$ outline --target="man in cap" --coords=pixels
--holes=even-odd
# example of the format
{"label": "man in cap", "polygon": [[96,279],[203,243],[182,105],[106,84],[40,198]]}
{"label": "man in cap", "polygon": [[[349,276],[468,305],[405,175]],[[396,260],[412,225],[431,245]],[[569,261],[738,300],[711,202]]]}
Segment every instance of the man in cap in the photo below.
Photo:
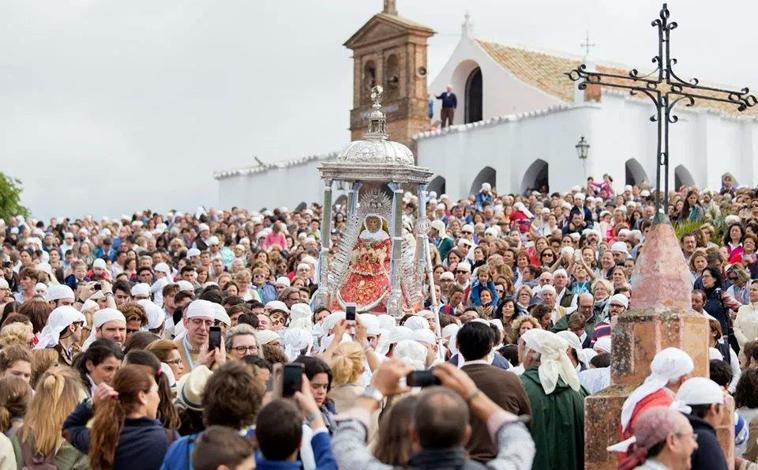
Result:
{"label": "man in cap", "polygon": [[75,302],[75,295],[72,289],[68,286],[64,284],[53,284],[48,287],[46,299],[53,309],[63,305],[72,306]]}
{"label": "man in cap", "polygon": [[608,448],[609,451],[622,452],[630,451],[628,455],[621,463],[619,468],[624,469],[651,470],[690,470],[690,457],[698,445],[695,434],[692,427],[686,418],[680,413],[667,407],[654,407],[642,414],[634,431],[634,439],[625,441]]}
{"label": "man in cap", "polygon": [[209,226],[205,223],[200,223],[198,226],[198,235],[193,242],[192,247],[200,251],[208,250],[208,240],[210,236],[210,230]]}
{"label": "man in cap", "polygon": [[687,378],[694,368],[694,363],[687,353],[674,347],[669,347],[657,353],[650,365],[650,374],[641,385],[632,392],[623,403],[621,415],[622,436],[628,439],[635,431],[635,424],[641,413],[652,407],[659,406],[670,406],[678,389]]}
{"label": "man in cap", "polygon": [[696,434],[698,447],[691,457],[692,469],[725,470],[729,468],[717,438],[715,427],[721,425],[728,410],[724,407],[725,393],[721,387],[712,380],[702,377],[693,377],[683,382],[676,395],[676,400],[681,405],[680,409],[686,416]]}
{"label": "man in cap", "polygon": [[123,344],[126,338],[126,319],[121,311],[111,308],[106,308],[98,311],[94,314],[91,334],[82,346],[83,350],[87,349],[91,343],[97,339],[105,338],[115,342],[119,347],[123,348]]}
{"label": "man in cap", "polygon": [[110,282],[111,276],[109,271],[105,260],[101,258],[94,259],[92,266],[92,275],[90,276],[92,280],[102,281],[103,280]]}
{"label": "man in cap", "polygon": [[612,295],[608,303],[608,315],[607,319],[596,324],[592,333],[590,344],[592,344],[600,338],[611,335],[611,326],[615,318],[624,313],[628,308],[629,302],[629,298],[622,293]]}
{"label": "man in cap", "polygon": [[529,399],[532,412],[531,429],[537,451],[533,466],[533,470],[572,469],[579,470],[584,468],[583,451],[584,447],[583,408],[583,400],[587,394],[580,384],[576,370],[566,353],[568,343],[554,333],[540,329],[530,329],[522,335],[518,343],[518,354],[524,369],[521,379]]}
{"label": "man in cap", "polygon": [[131,289],[131,294],[135,301],[142,300],[149,300],[151,291],[150,289],[150,285],[146,283],[136,283]]}
{"label": "man in cap", "polygon": [[471,265],[466,261],[462,261],[457,265],[455,273],[456,279],[456,284],[459,288],[463,289],[468,298],[468,289],[470,288],[471,270]]}
{"label": "man in cap", "polygon": [[582,217],[585,224],[590,224],[592,221],[592,215],[590,210],[585,205],[585,195],[582,193],[578,193],[574,195],[574,205],[570,211],[571,217],[575,214],[580,214]]}
{"label": "man in cap", "polygon": [[54,309],[50,314],[45,326],[38,336],[38,342],[34,349],[54,348],[57,351],[59,356],[58,363],[72,366],[74,356],[79,350],[78,345],[80,341],[81,337],[82,328],[85,322],[85,317],[73,307],[67,305],[63,305]]}
{"label": "man in cap", "polygon": [[453,286],[455,282],[455,276],[452,272],[446,271],[440,274],[439,281],[440,293],[441,295],[438,301],[442,304],[446,303],[448,298],[450,294],[450,291]]}
{"label": "man in cap", "polygon": [[190,371],[198,365],[198,356],[202,347],[207,345],[209,336],[210,327],[214,325],[216,318],[216,308],[213,303],[206,300],[194,300],[187,307],[182,319],[182,324],[187,334],[173,341],[178,348],[186,371]]}
{"label": "man in cap", "polygon": [[576,309],[579,297],[571,293],[568,287],[569,283],[569,277],[567,271],[562,268],[556,270],[553,274],[552,282],[556,292],[555,303],[560,306],[572,311]]}
{"label": "man in cap", "polygon": [[626,261],[629,256],[628,248],[626,243],[622,241],[616,241],[611,246],[611,252],[615,261],[616,265],[622,265]]}

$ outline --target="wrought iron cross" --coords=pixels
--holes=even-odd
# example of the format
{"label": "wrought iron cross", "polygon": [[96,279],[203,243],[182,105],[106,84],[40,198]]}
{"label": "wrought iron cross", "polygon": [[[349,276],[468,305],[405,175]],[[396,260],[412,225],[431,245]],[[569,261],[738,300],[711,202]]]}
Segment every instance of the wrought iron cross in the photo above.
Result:
{"label": "wrought iron cross", "polygon": [[[652,100],[656,108],[656,113],[650,117],[650,121],[657,122],[657,154],[655,199],[656,207],[656,221],[661,222],[667,220],[663,208],[668,208],[669,178],[669,124],[677,123],[678,117],[672,112],[676,105],[683,101],[686,107],[692,107],[698,100],[715,101],[734,105],[739,112],[758,104],[758,99],[745,88],[738,91],[722,89],[699,85],[699,81],[694,78],[688,82],[677,76],[673,69],[678,60],[670,56],[670,32],[678,26],[676,22],[669,21],[670,12],[664,2],[658,18],[650,24],[658,30],[658,54],[651,60],[658,67],[647,75],[640,75],[637,69],[633,69],[626,75],[588,71],[586,65],[582,64],[566,74],[573,81],[578,81],[578,88],[583,91],[589,85],[597,85],[630,90],[630,95],[644,94]],[[660,195],[662,168],[664,173],[664,181],[663,202]]]}
{"label": "wrought iron cross", "polygon": [[586,31],[586,35],[585,42],[579,45],[583,48],[585,49],[585,58],[589,56],[591,46],[592,47],[594,47],[598,45],[594,43],[590,43],[589,31]]}

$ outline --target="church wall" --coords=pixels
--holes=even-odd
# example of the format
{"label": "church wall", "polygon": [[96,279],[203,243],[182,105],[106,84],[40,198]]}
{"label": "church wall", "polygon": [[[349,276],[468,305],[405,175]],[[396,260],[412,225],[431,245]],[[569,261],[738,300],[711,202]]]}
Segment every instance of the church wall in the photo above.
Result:
{"label": "church wall", "polygon": [[[436,96],[443,92],[448,84],[452,85],[458,99],[458,107],[455,114],[454,124],[463,124],[465,111],[465,84],[470,72],[477,66],[481,67],[483,82],[483,119],[542,109],[562,103],[558,99],[547,94],[518,80],[481,49],[473,39],[463,37],[453,52],[449,60],[430,84],[429,93]],[[433,121],[440,121],[441,101],[435,100]]]}
{"label": "church wall", "polygon": [[263,207],[270,208],[284,206],[293,208],[302,202],[320,202],[322,198],[322,188],[318,170],[321,161],[315,160],[304,164],[283,168],[271,169],[267,171],[248,175],[236,175],[219,180],[219,199],[220,207],[227,208],[235,205],[241,207],[252,210],[259,210]]}

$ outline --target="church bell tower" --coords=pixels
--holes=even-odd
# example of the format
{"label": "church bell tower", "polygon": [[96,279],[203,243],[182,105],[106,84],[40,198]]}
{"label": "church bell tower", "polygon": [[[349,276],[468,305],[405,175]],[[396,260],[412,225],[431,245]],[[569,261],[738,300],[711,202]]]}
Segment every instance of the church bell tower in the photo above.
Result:
{"label": "church bell tower", "polygon": [[435,33],[432,29],[407,19],[398,16],[395,0],[384,0],[383,11],[375,15],[343,44],[353,52],[354,70],[353,108],[350,113],[351,140],[361,139],[366,130],[368,114],[371,110],[371,87],[381,85],[384,89],[383,110],[387,118],[387,130],[392,140],[400,142],[413,149],[412,135],[429,129],[427,79],[427,39]]}

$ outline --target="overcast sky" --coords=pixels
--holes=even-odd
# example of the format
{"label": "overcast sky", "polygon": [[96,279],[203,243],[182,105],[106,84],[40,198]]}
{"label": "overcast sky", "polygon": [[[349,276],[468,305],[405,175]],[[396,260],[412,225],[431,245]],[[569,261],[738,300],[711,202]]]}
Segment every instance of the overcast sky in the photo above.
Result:
{"label": "overcast sky", "polygon": [[[350,53],[341,44],[382,6],[382,0],[0,0],[0,170],[24,181],[23,203],[38,217],[69,215],[115,216],[143,208],[188,210],[217,203],[217,185],[212,171],[250,165],[254,154],[267,162],[338,150],[347,143],[352,84]],[[477,37],[518,45],[580,55],[586,29],[597,44],[591,54],[597,59],[645,67],[656,50],[656,35],[650,24],[661,4],[651,0],[620,1],[582,0],[398,0],[399,14],[432,27],[437,33],[429,42],[429,78],[436,76],[458,41],[464,12],[469,10]],[[754,59],[758,38],[753,20],[758,9],[751,1],[729,1],[729,9],[716,9],[717,2],[673,0],[668,4],[680,26],[673,34],[672,47],[683,74],[730,84],[758,86],[758,71]]]}

